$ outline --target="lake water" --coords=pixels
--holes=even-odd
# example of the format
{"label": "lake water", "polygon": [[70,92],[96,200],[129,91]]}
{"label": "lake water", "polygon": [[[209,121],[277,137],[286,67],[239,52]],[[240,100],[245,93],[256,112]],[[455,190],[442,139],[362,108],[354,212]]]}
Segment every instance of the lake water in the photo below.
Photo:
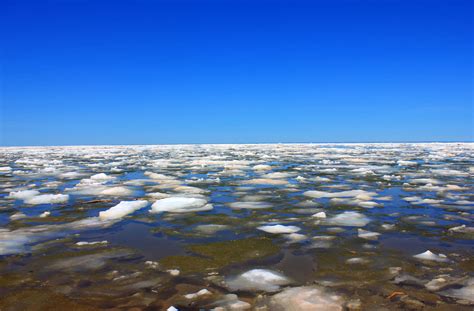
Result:
{"label": "lake water", "polygon": [[120,146],[0,148],[0,310],[42,309],[89,310],[112,308],[130,310],[210,310],[458,310],[472,310],[474,303],[474,200],[473,185],[474,143],[428,143],[424,144],[299,144]]}

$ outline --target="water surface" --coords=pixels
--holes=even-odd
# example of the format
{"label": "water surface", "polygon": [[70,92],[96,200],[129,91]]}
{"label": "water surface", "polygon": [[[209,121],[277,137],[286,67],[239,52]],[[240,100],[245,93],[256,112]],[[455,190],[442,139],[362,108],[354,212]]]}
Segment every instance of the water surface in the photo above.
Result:
{"label": "water surface", "polygon": [[453,144],[311,144],[231,145],[117,146],[0,148],[0,308],[7,310],[38,309],[102,309],[106,308],[160,310],[173,306],[180,310],[214,309],[241,310],[256,308],[263,310],[311,310],[322,303],[329,310],[407,310],[472,310],[474,302],[473,143]]}

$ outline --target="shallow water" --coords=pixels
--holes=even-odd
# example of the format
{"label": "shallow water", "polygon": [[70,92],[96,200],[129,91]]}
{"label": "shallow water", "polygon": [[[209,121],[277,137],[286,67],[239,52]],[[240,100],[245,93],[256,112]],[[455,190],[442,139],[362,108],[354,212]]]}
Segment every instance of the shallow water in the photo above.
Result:
{"label": "shallow water", "polygon": [[[102,309],[106,308],[160,310],[173,306],[180,310],[206,309],[241,310],[256,308],[260,310],[311,310],[322,304],[329,310],[422,310],[472,310],[474,304],[473,143],[447,144],[329,144],[220,145],[120,146],[0,148],[0,308],[7,310],[38,309]],[[109,213],[100,213],[126,201]],[[421,258],[413,256],[429,251]]]}

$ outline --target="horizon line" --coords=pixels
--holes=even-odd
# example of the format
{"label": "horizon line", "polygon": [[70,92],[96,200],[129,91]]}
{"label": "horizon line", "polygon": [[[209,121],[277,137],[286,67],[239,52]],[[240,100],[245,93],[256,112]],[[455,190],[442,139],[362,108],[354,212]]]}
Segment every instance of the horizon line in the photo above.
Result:
{"label": "horizon line", "polygon": [[468,140],[428,140],[424,141],[420,140],[421,141],[330,141],[322,142],[324,141],[304,142],[263,142],[241,143],[159,143],[155,144],[151,143],[147,144],[78,144],[49,145],[0,145],[0,148],[13,148],[18,147],[18,148],[41,147],[88,147],[111,146],[168,146],[191,145],[273,145],[312,144],[318,145],[331,144],[431,144],[442,143],[446,144],[467,143],[474,143],[474,140],[466,141]]}

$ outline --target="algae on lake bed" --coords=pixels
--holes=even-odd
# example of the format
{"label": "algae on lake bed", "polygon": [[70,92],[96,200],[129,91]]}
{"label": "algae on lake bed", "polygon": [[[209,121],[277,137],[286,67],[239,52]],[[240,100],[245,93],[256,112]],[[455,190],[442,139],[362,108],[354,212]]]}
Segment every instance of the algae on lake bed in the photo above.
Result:
{"label": "algae on lake bed", "polygon": [[221,268],[232,264],[241,263],[253,259],[262,258],[277,254],[280,249],[269,238],[250,238],[246,239],[210,243],[204,244],[192,245],[186,248],[193,254],[189,255],[170,256],[163,258],[160,262],[163,267],[168,269],[175,268],[185,273],[204,272]]}

